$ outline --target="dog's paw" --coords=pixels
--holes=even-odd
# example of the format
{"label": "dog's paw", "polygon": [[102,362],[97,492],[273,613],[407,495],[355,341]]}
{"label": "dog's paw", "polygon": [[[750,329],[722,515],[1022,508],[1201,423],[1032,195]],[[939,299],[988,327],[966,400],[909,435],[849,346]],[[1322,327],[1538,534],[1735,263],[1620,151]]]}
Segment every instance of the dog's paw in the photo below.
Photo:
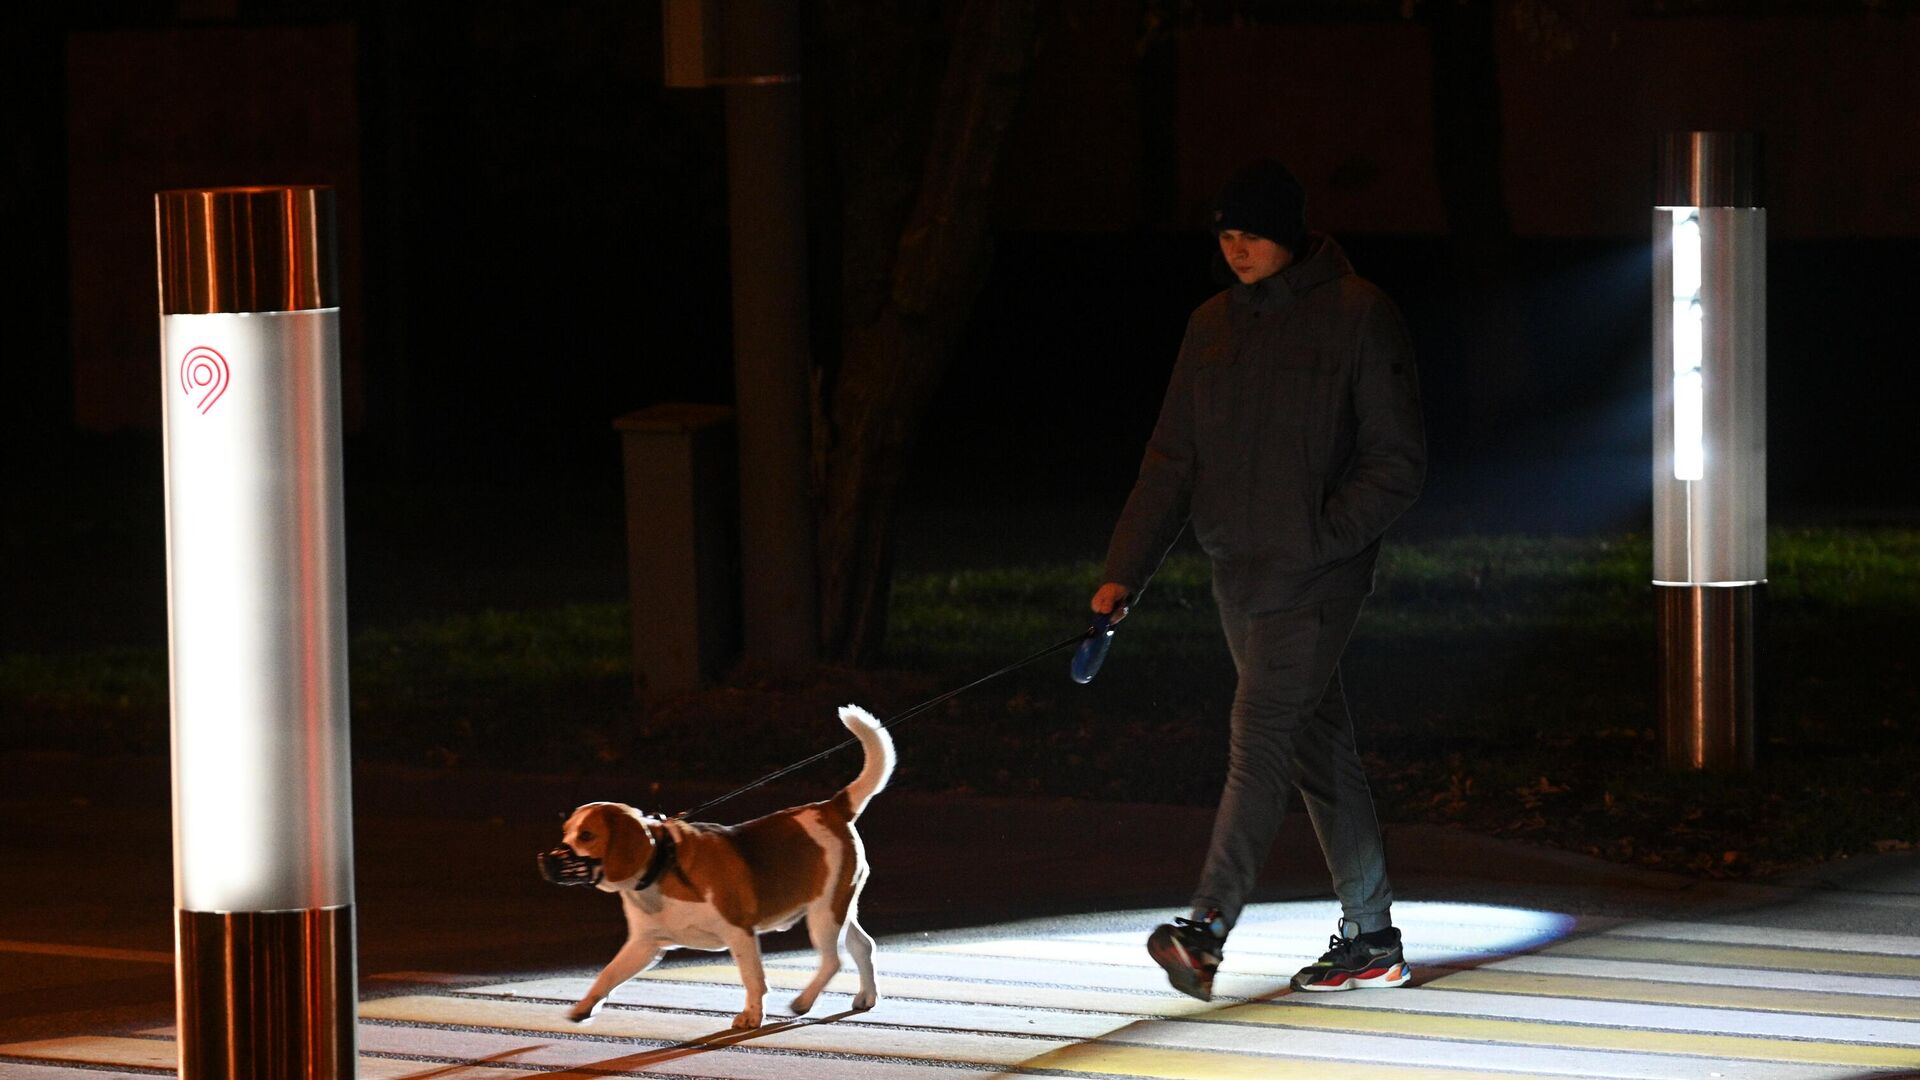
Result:
{"label": "dog's paw", "polygon": [[809,1012],[815,1002],[815,995],[807,993],[802,993],[791,1000],[791,1010],[795,1016],[803,1015]]}
{"label": "dog's paw", "polygon": [[736,1030],[754,1029],[762,1025],[762,1011],[758,1008],[750,1008],[740,1012],[732,1021],[731,1027]]}
{"label": "dog's paw", "polygon": [[850,1005],[851,1011],[866,1011],[872,1009],[877,1003],[877,991],[862,991],[853,998]]}
{"label": "dog's paw", "polygon": [[567,1014],[567,1020],[576,1023],[585,1023],[591,1020],[599,1011],[604,999],[590,1001],[584,1000],[572,1007]]}

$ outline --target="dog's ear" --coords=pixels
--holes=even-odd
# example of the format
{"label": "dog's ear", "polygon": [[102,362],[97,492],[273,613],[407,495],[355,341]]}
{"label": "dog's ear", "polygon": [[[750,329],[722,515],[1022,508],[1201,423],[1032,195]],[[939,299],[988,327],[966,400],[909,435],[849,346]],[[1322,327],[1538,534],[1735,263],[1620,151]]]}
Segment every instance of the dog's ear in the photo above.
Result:
{"label": "dog's ear", "polygon": [[609,881],[620,881],[637,875],[643,871],[652,855],[653,846],[641,822],[639,812],[627,806],[609,806],[601,808],[599,817],[606,834],[605,854],[603,858],[603,879]]}

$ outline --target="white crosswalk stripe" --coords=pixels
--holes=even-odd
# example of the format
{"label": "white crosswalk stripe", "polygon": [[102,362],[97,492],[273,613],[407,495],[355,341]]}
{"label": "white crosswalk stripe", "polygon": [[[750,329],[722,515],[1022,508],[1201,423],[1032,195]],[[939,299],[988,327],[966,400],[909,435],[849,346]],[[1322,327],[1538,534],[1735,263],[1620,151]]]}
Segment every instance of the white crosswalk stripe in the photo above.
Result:
{"label": "white crosswalk stripe", "polygon": [[[1831,1080],[1920,1072],[1920,941],[1898,936],[1779,930],[1730,923],[1638,922],[1456,904],[1401,903],[1395,909],[1418,980],[1408,989],[1327,995],[1290,995],[1286,977],[1326,946],[1325,905],[1269,905],[1251,909],[1232,937],[1213,1003],[1175,995],[1140,947],[1152,915],[1130,929],[1054,934],[1025,925],[881,944],[880,1005],[865,1014],[843,1014],[855,980],[843,972],[808,1019],[784,1016],[785,1000],[811,976],[814,960],[807,952],[768,956],[768,1026],[745,1034],[725,1028],[743,997],[737,974],[724,956],[672,962],[621,988],[593,1024],[571,1025],[563,1013],[588,980],[579,973],[486,983],[446,973],[396,973],[361,1005],[361,1077],[493,1080],[560,1075],[947,1080],[1026,1075],[1198,1079],[1308,1076],[1336,1080],[1462,1080],[1474,1077],[1586,1077],[1643,1080]],[[163,1030],[0,1046],[0,1075],[62,1080],[78,1069],[123,1068],[163,1074],[172,1067],[172,1032]]]}

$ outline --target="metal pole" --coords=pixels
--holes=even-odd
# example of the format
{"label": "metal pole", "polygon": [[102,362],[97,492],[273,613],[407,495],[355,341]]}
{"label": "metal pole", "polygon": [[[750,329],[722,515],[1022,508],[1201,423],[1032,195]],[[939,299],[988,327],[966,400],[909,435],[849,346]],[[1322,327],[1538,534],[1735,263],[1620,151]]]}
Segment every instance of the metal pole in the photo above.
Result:
{"label": "metal pole", "polygon": [[356,1003],[342,511],[338,320],[333,191],[313,186],[166,191],[157,196],[168,573],[179,1074],[184,1080],[351,1077],[354,1072]]}
{"label": "metal pole", "polygon": [[802,95],[799,77],[799,9],[794,0],[766,0],[725,5],[727,75],[723,77],[725,101],[739,470],[744,649],[750,665],[777,672],[803,671],[816,663],[818,651],[817,582],[811,476],[811,400]]}
{"label": "metal pole", "polygon": [[1660,140],[1653,216],[1654,564],[1658,680],[1657,713],[1668,765],[1681,768],[1746,768],[1754,764],[1754,665],[1756,626],[1766,579],[1765,288],[1766,213],[1758,194],[1760,149],[1755,135],[1690,131]]}

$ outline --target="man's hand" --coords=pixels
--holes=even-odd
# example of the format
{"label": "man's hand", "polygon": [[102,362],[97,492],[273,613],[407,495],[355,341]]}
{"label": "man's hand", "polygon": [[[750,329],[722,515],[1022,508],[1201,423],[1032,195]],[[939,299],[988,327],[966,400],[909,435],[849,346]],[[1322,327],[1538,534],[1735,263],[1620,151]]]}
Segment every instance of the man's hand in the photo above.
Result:
{"label": "man's hand", "polygon": [[1110,615],[1109,625],[1115,625],[1126,617],[1129,610],[1126,601],[1130,596],[1130,590],[1125,586],[1111,581],[1102,585],[1093,596],[1090,604],[1091,610],[1097,613]]}

